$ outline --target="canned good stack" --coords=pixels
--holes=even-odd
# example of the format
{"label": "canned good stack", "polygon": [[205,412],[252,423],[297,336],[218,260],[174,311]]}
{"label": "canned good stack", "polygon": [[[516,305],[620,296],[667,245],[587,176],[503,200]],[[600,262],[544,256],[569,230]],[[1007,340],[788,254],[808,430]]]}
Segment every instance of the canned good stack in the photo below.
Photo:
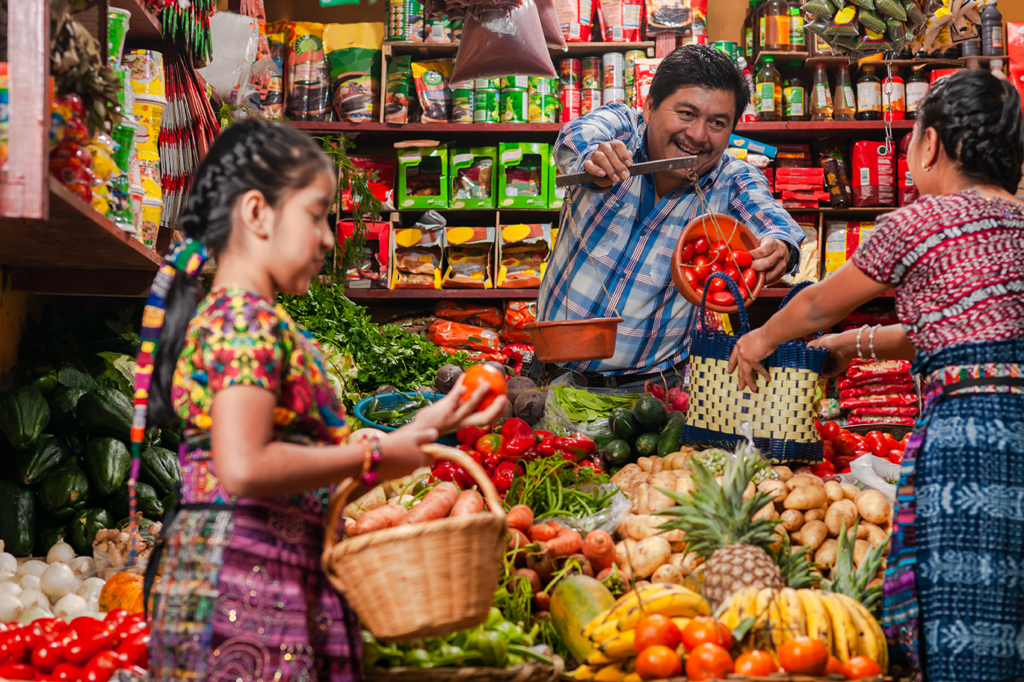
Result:
{"label": "canned good stack", "polygon": [[558,123],[560,104],[558,95],[559,87],[559,79],[554,79],[538,77],[529,77],[529,100],[528,121],[532,123]]}
{"label": "canned good stack", "polygon": [[501,119],[502,123],[528,123],[529,103],[529,76],[507,76],[501,80],[500,103]]}
{"label": "canned good stack", "polygon": [[588,114],[602,106],[603,65],[601,57],[589,57],[583,59],[581,63],[581,84],[582,82],[580,109],[580,117]]}
{"label": "canned good stack", "polygon": [[642,102],[638,102],[634,101],[635,66],[638,60],[646,58],[646,53],[639,50],[631,50],[624,53],[624,84],[626,96],[626,104],[637,109],[642,109]]}
{"label": "canned good stack", "polygon": [[163,208],[159,149],[158,145],[163,114],[167,102],[166,98],[162,53],[150,50],[136,50],[124,56],[123,63],[128,70],[134,98],[133,113],[137,122],[135,140],[135,148],[137,159],[137,172],[132,173],[132,196],[133,208],[138,204],[139,210],[135,228],[135,237],[149,248],[155,248]]}
{"label": "canned good stack", "polygon": [[559,65],[560,100],[561,106],[561,122],[566,123],[580,117],[581,113],[581,87],[582,83],[581,64],[580,59],[562,59]]}

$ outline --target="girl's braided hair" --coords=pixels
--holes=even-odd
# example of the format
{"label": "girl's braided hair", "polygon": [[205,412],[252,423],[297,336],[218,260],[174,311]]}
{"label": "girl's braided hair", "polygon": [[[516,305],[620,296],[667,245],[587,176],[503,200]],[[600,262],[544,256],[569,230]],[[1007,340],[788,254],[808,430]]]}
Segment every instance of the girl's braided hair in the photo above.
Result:
{"label": "girl's braided hair", "polygon": [[946,153],[957,165],[961,173],[974,180],[999,186],[1015,195],[1022,175],[1021,167],[1024,162],[1024,118],[1022,114],[1020,97],[1010,82],[996,78],[988,70],[966,69],[943,78],[927,93],[919,108],[918,121],[922,131],[930,127],[936,130]]}
{"label": "girl's braided hair", "polygon": [[[259,190],[271,207],[278,208],[289,193],[307,187],[321,172],[333,173],[333,164],[312,140],[299,131],[252,117],[231,126],[220,135],[201,164],[194,178],[186,208],[179,218],[179,227],[186,237],[201,242],[216,258],[227,248],[232,230],[234,208],[240,197],[250,190]],[[150,395],[149,425],[173,425],[180,422],[171,402],[170,391],[174,373],[189,323],[204,292],[198,278],[179,271],[175,275],[166,299],[166,312],[155,359]]]}

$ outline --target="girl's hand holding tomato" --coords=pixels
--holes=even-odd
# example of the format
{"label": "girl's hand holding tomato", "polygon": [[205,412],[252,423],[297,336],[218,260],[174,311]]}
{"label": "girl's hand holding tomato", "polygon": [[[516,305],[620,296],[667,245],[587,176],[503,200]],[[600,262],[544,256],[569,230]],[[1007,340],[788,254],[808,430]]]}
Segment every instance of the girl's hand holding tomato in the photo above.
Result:
{"label": "girl's hand holding tomato", "polygon": [[436,429],[440,435],[462,427],[490,425],[494,424],[505,409],[507,390],[504,378],[495,368],[487,365],[478,365],[471,368],[461,375],[455,386],[449,394],[431,405],[420,410],[409,426],[418,429]]}

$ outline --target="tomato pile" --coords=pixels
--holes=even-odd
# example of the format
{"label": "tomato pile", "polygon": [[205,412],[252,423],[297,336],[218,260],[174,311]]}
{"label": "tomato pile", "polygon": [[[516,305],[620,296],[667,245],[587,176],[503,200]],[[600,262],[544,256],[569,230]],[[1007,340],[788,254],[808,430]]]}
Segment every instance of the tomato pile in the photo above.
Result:
{"label": "tomato pile", "polygon": [[869,454],[886,459],[896,464],[902,464],[903,454],[909,439],[909,434],[899,442],[890,434],[877,431],[869,432],[865,437],[839,427],[834,421],[822,423],[816,420],[815,424],[818,432],[822,439],[825,461],[813,467],[812,471],[821,477],[850,472],[850,463],[861,456]]}
{"label": "tomato pile", "polygon": [[[726,242],[717,241],[713,242],[704,237],[685,243],[680,260],[683,265],[682,274],[699,297],[703,297],[705,284],[712,273],[722,272],[735,281],[745,293],[753,290],[757,279],[757,272],[751,267],[753,260],[749,252],[743,249],[733,248]],[[736,304],[734,297],[727,289],[727,285],[719,277],[708,283],[708,303],[725,306]]]}
{"label": "tomato pile", "polygon": [[12,623],[0,624],[0,678],[32,681],[107,682],[116,670],[124,669],[142,674],[148,670],[150,630],[142,614],[130,615],[123,608],[109,612],[103,621],[85,616],[76,618],[69,623],[60,618],[38,619],[28,624]]}

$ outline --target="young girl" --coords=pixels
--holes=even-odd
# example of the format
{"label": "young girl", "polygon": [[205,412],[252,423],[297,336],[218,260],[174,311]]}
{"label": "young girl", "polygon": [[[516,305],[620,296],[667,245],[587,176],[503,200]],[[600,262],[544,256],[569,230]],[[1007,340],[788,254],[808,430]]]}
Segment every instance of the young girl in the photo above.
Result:
{"label": "young girl", "polygon": [[[492,423],[504,409],[504,398],[477,414],[486,388],[460,403],[464,390],[460,382],[448,397],[421,411],[411,424],[379,438],[347,443],[350,428],[326,376],[320,348],[274,301],[275,291],[303,295],[334,243],[327,218],[336,185],[331,162],[305,134],[252,118],[227,129],[216,142],[197,173],[180,227],[189,238],[168,260],[154,285],[144,324],[139,376],[151,373],[149,419],[156,424],[183,423],[183,505],[167,528],[152,616],[151,669],[155,680],[361,680],[359,620],[326,582],[320,567],[324,519],[330,484],[363,474],[365,482],[401,477],[430,462],[418,447],[454,427]],[[208,253],[215,254],[218,267],[211,292],[204,297],[195,277]]]}

